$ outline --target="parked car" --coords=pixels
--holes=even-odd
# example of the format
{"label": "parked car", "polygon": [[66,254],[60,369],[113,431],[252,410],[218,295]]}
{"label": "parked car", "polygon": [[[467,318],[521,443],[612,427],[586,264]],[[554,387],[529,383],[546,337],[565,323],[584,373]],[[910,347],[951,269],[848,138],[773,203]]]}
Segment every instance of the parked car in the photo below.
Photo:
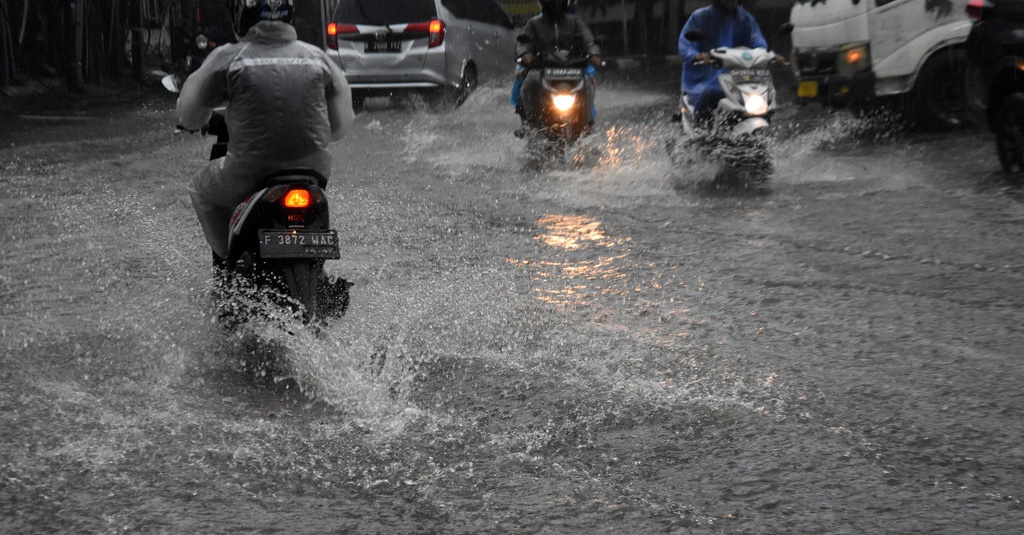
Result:
{"label": "parked car", "polygon": [[967,64],[965,79],[965,92],[967,108],[976,122],[986,125],[996,136],[997,154],[1004,169],[1016,173],[1024,172],[1024,73],[1021,69],[1024,65],[1024,0],[971,0],[966,9],[968,15],[974,22],[966,43]]}
{"label": "parked car", "polygon": [[327,52],[340,66],[345,73],[353,91],[353,104],[358,108],[366,97],[413,91],[422,92],[436,100],[461,104],[481,81],[505,78],[511,80],[515,65],[515,29],[510,17],[496,0],[340,0],[327,27]]}

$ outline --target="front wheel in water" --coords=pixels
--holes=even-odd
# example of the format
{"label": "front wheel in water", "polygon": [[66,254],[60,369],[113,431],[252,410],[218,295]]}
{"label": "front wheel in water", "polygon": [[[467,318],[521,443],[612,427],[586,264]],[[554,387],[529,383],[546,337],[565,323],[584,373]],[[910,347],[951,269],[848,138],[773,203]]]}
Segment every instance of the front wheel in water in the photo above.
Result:
{"label": "front wheel in water", "polygon": [[1003,169],[1008,172],[1018,174],[1024,171],[1024,93],[1018,92],[1009,95],[1005,100],[1000,110],[996,125],[996,139],[997,153]]}

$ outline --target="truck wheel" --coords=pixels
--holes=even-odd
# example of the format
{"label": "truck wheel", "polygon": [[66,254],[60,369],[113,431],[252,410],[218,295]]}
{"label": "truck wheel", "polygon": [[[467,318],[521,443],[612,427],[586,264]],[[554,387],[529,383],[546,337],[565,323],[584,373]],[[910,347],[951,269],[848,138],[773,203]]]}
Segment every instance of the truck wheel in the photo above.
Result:
{"label": "truck wheel", "polygon": [[927,60],[918,77],[908,103],[908,118],[921,128],[928,130],[941,130],[955,128],[962,125],[965,111],[965,100],[963,88],[966,63],[965,51],[958,48],[951,48],[937,53]]}
{"label": "truck wheel", "polygon": [[1020,173],[1024,168],[1024,93],[1016,92],[1005,97],[998,117],[995,130],[997,151],[1000,162],[1004,170],[1011,173]]}

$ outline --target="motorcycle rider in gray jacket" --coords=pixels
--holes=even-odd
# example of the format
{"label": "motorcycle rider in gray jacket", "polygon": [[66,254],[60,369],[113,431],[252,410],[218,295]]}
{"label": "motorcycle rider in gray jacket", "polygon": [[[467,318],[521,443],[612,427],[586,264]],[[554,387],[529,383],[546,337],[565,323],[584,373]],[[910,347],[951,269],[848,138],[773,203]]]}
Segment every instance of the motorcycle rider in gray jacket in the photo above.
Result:
{"label": "motorcycle rider in gray jacket", "polygon": [[292,0],[232,0],[232,17],[240,42],[216,48],[184,83],[177,102],[178,121],[186,130],[200,130],[209,120],[215,107],[226,106],[225,117],[229,138],[226,156],[210,161],[195,177],[189,190],[193,206],[215,258],[215,264],[226,257],[230,218],[234,207],[263,186],[259,180],[275,170],[302,167],[311,168],[326,176],[330,175],[332,158],[327,145],[342,138],[353,122],[350,88],[342,72],[321,49],[297,40],[296,29],[290,24],[294,9]]}

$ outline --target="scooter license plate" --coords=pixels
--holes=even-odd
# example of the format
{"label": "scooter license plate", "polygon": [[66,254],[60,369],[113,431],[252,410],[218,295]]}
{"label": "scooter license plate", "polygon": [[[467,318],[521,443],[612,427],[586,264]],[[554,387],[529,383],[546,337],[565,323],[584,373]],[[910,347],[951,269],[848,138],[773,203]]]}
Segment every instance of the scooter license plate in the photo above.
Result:
{"label": "scooter license plate", "polygon": [[815,98],[818,94],[818,81],[802,81],[798,83],[797,92],[797,96],[800,98]]}
{"label": "scooter license plate", "polygon": [[280,258],[307,258],[340,259],[340,250],[336,230],[318,231],[274,230],[259,230],[259,248],[260,256],[265,259]]}
{"label": "scooter license plate", "polygon": [[544,78],[548,80],[570,80],[568,81],[581,80],[583,77],[583,70],[579,68],[546,68],[544,71]]}
{"label": "scooter license plate", "polygon": [[767,69],[732,69],[730,73],[734,81],[745,83],[764,83],[771,80],[771,72]]}

